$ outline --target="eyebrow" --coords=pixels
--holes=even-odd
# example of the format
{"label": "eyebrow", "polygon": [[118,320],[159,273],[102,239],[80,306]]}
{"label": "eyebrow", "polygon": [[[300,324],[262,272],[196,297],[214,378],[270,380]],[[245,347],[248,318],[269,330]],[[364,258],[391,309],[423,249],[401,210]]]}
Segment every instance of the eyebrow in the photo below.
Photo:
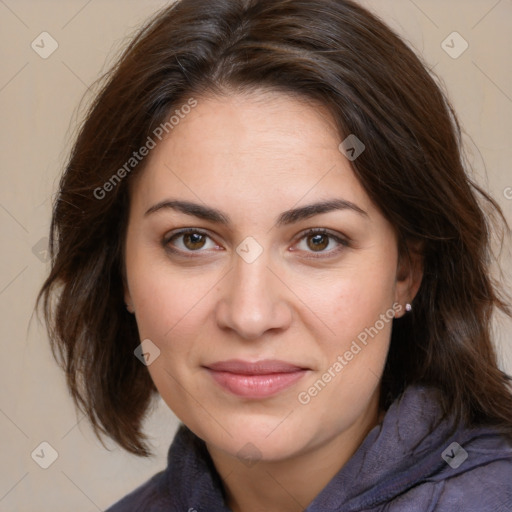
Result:
{"label": "eyebrow", "polygon": [[[277,217],[276,226],[290,225],[317,215],[333,211],[342,210],[346,210],[355,212],[360,215],[368,217],[367,213],[355,204],[349,201],[342,199],[331,199],[314,203],[305,206],[284,211]],[[162,210],[170,209],[205,220],[222,225],[229,226],[231,221],[228,215],[217,209],[188,201],[176,200],[164,200],[149,208],[143,216],[146,216]]]}

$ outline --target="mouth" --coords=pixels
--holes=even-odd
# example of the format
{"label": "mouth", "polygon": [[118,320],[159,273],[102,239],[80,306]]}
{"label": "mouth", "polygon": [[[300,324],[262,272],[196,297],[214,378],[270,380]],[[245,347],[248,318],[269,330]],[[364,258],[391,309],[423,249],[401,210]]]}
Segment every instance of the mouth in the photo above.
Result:
{"label": "mouth", "polygon": [[258,399],[270,397],[290,387],[301,379],[311,369],[283,361],[273,360],[263,360],[255,362],[249,362],[241,360],[229,360],[211,364],[204,367],[219,386],[224,390],[238,396],[251,399]]}

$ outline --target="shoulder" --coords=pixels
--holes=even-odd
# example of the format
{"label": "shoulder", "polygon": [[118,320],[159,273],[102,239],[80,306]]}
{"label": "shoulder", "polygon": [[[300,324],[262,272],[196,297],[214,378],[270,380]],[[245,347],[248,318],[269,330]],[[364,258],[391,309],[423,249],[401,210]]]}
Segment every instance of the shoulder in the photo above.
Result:
{"label": "shoulder", "polygon": [[[476,462],[468,469],[460,471],[448,467],[436,474],[419,481],[406,492],[396,497],[388,505],[387,512],[409,512],[413,510],[435,512],[458,512],[462,510],[466,512],[512,512],[512,455],[503,452],[501,458]],[[470,452],[472,456],[478,456],[474,449]]]}
{"label": "shoulder", "polygon": [[409,512],[413,510],[419,512],[512,512],[512,459],[493,461],[460,474],[438,478],[428,478],[415,484],[407,491],[397,496],[386,504],[383,509],[378,507],[371,510],[384,510],[388,512]]}
{"label": "shoulder", "polygon": [[432,480],[441,482],[437,487],[436,506],[435,510],[439,512],[457,510],[463,510],[467,512],[512,512],[512,442],[509,437],[489,429],[472,430],[479,433],[462,445],[464,449],[458,446],[463,456],[457,460],[460,453],[457,449],[457,442],[453,450],[451,445],[443,452],[446,463],[443,468]]}
{"label": "shoulder", "polygon": [[473,468],[469,471],[454,476],[443,481],[440,487],[435,510],[439,512],[461,510],[468,512],[512,512],[512,457],[489,462]]}
{"label": "shoulder", "polygon": [[109,507],[105,512],[158,512],[168,510],[170,497],[166,490],[165,479],[165,471],[161,471],[152,477],[133,491]]}
{"label": "shoulder", "polygon": [[210,503],[222,503],[223,499],[221,486],[204,443],[182,423],[176,433],[168,451],[167,462],[167,467],[152,477],[136,489],[106,510],[106,512],[168,512],[173,509],[187,512],[194,509],[187,504],[193,502],[207,510]]}

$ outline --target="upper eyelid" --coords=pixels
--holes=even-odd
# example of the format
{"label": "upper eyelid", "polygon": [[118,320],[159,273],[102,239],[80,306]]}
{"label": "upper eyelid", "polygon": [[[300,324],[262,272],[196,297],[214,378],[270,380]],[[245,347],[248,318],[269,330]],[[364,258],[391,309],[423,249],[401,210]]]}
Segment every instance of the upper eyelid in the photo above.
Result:
{"label": "upper eyelid", "polygon": [[215,237],[213,236],[207,231],[201,228],[183,228],[176,230],[176,232],[172,232],[169,234],[164,235],[164,241],[169,241],[173,238],[176,237],[183,236],[190,233],[195,233],[207,236],[213,240],[215,240]]}
{"label": "upper eyelid", "polygon": [[[294,243],[297,243],[307,236],[312,236],[316,234],[323,234],[333,239],[338,243],[346,242],[347,244],[351,242],[350,238],[340,233],[333,232],[326,228],[309,228],[302,231],[296,235]],[[216,244],[220,245],[216,240],[208,231],[201,228],[183,228],[169,235],[164,236],[164,244],[168,244],[174,237],[178,238],[187,234],[194,233],[200,234],[209,238]],[[201,250],[196,251],[183,251],[186,252],[205,252]]]}

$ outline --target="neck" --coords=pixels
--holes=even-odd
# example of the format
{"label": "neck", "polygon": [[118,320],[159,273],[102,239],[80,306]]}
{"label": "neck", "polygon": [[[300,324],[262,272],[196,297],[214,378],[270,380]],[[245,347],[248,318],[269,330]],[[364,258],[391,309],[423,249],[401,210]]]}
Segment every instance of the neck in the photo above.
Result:
{"label": "neck", "polygon": [[321,444],[282,460],[272,461],[261,460],[250,466],[246,465],[236,457],[207,444],[208,451],[222,480],[227,498],[227,504],[233,512],[296,512],[303,511],[325,487],[353,455],[371,429],[381,421],[384,413],[378,414],[378,392],[372,399],[366,411],[347,429]]}

